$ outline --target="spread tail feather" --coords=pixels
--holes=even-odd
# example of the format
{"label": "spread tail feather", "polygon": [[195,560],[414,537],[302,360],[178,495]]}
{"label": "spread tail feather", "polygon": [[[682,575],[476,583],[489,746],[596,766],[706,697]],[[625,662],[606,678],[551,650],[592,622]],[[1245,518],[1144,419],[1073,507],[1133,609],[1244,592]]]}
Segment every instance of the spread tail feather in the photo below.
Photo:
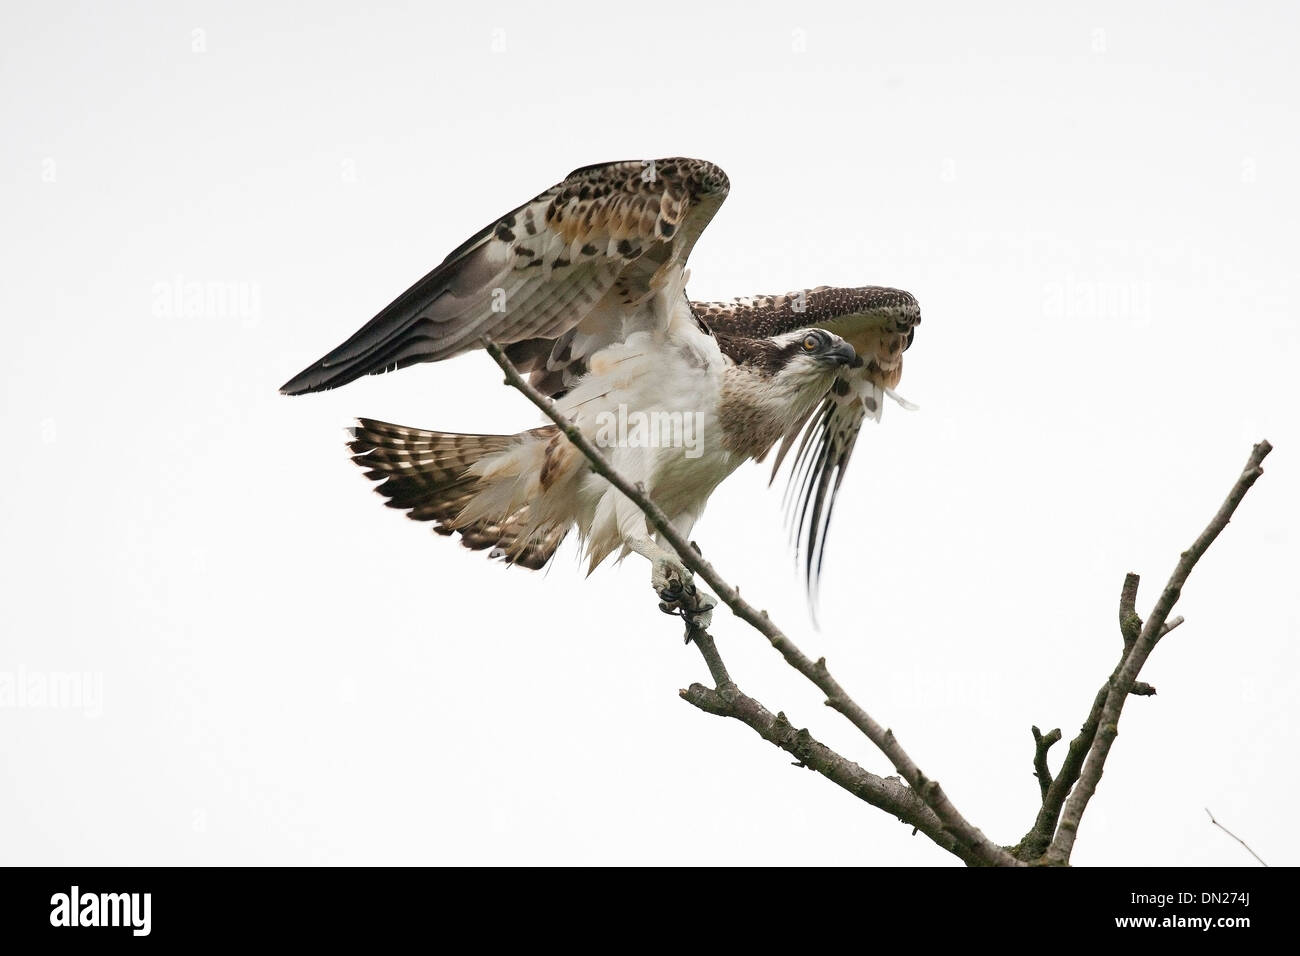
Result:
{"label": "spread tail feather", "polygon": [[409,519],[434,522],[434,530],[441,535],[459,534],[463,546],[475,550],[492,549],[489,556],[533,569],[541,569],[550,559],[567,533],[567,527],[536,528],[526,503],[495,518],[462,518],[476,498],[490,489],[493,479],[482,474],[476,464],[516,448],[526,440],[547,437],[554,429],[537,429],[517,435],[484,435],[435,432],[361,418],[351,431],[353,460],[364,469],[367,477],[379,483],[375,490],[388,499],[387,506],[407,511]]}

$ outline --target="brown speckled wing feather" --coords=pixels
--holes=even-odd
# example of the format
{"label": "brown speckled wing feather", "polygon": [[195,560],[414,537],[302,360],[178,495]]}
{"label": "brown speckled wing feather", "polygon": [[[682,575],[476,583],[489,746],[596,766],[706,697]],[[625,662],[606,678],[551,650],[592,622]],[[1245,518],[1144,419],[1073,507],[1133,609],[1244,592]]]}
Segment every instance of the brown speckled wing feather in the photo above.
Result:
{"label": "brown speckled wing feather", "polygon": [[681,273],[692,246],[727,195],[729,181],[721,169],[703,160],[675,158],[602,164],[576,170],[563,181],[484,228],[343,343],[281,387],[289,395],[338,387],[359,377],[449,357],[474,348],[485,334],[503,345],[534,340],[553,341],[594,314],[613,323],[624,311],[648,300],[657,289]]}

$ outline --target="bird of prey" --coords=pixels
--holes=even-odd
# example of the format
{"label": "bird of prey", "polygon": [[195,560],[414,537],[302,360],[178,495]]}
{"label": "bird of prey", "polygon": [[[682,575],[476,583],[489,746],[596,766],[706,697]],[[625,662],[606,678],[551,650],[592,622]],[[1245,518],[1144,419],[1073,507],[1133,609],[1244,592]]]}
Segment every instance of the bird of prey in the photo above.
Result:
{"label": "bird of prey", "polygon": [[[888,287],[825,288],[722,302],[692,303],[685,293],[687,257],[730,190],[722,169],[699,159],[671,158],[588,165],[485,227],[340,345],[281,386],[290,395],[332,389],[367,375],[450,358],[494,341],[631,482],[639,482],[686,538],[718,484],[747,459],[761,461],[776,447],[772,478],[792,450],[790,513],[810,590],[816,585],[835,499],[864,419],[879,420],[885,396],[893,397],[921,313],[912,294]],[[510,435],[455,434],[359,419],[349,448],[390,506],[510,563],[538,569],[548,562],[567,533],[576,526],[592,570],[611,554],[639,553],[651,562],[651,585],[671,604],[691,577],[674,552],[653,536],[639,508],[589,468],[582,455],[553,424]]]}

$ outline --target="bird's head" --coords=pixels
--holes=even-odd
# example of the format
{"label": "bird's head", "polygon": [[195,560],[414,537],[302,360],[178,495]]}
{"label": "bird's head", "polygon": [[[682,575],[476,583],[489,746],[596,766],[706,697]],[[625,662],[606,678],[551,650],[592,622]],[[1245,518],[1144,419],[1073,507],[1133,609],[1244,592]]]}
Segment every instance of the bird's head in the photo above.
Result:
{"label": "bird's head", "polygon": [[740,338],[717,334],[719,344],[734,364],[729,371],[724,389],[724,405],[729,406],[736,422],[744,421],[758,445],[765,449],[768,443],[804,419],[815,404],[825,397],[841,373],[850,368],[859,368],[864,364],[851,345],[840,336],[821,328],[805,328],[766,338]]}
{"label": "bird's head", "polygon": [[859,368],[864,364],[851,345],[841,336],[821,328],[810,327],[764,338],[738,336],[717,332],[716,337],[721,349],[732,361],[737,371],[766,380],[770,385],[779,381],[782,386],[799,388],[806,384],[825,384],[825,378],[846,367]]}
{"label": "bird's head", "polygon": [[767,339],[773,350],[772,375],[800,388],[804,383],[825,385],[824,380],[846,367],[856,368],[863,366],[863,361],[846,339],[822,328],[806,328]]}

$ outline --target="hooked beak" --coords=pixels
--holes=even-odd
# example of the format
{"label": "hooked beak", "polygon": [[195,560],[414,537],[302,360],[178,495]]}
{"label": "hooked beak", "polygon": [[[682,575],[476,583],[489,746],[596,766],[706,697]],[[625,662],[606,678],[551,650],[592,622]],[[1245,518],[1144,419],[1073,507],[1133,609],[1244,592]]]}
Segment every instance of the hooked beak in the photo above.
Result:
{"label": "hooked beak", "polygon": [[826,354],[827,359],[841,365],[853,368],[861,367],[864,363],[850,344],[842,341]]}

